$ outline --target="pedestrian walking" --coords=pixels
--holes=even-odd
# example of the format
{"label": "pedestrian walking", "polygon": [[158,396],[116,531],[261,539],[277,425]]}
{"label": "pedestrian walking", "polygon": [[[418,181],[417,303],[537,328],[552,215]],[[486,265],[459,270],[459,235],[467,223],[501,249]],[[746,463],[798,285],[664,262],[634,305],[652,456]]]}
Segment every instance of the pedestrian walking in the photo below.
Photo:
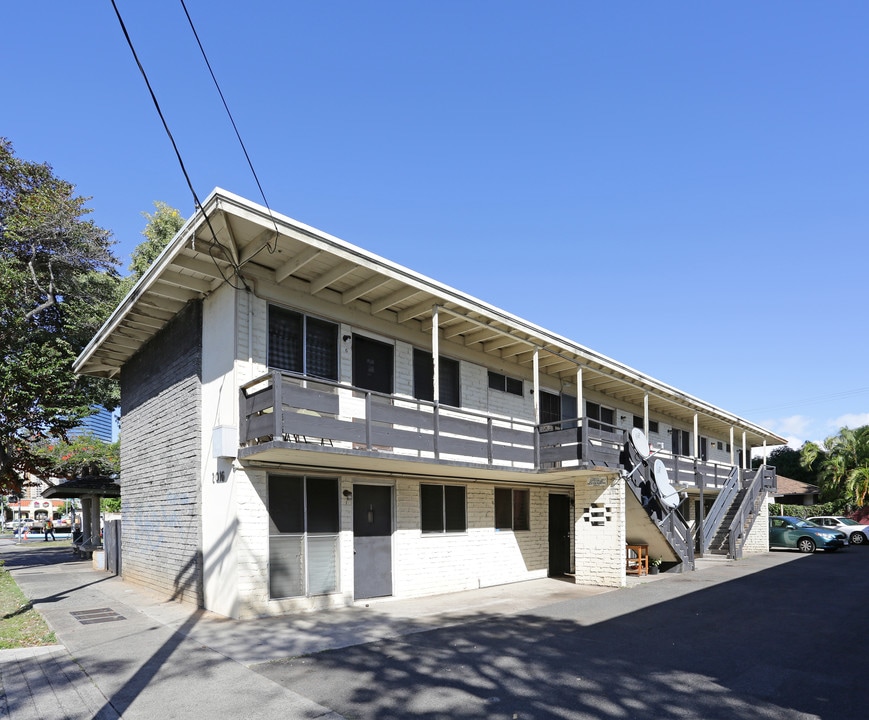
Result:
{"label": "pedestrian walking", "polygon": [[51,535],[51,540],[55,541],[54,527],[51,519],[50,518],[46,520],[44,527],[44,537],[45,541],[48,541],[48,536]]}

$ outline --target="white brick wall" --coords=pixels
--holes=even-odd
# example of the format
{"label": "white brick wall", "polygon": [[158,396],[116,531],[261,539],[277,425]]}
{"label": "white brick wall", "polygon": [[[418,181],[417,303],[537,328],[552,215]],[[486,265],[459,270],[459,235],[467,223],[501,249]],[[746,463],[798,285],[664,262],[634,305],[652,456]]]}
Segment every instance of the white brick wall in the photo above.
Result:
{"label": "white brick wall", "polygon": [[576,547],[575,552],[576,582],[582,584],[618,587],[625,585],[625,483],[613,475],[609,476],[600,476],[578,478],[574,486],[575,508],[576,515],[575,528]]}
{"label": "white brick wall", "polygon": [[540,488],[530,488],[530,530],[519,532],[494,530],[494,485],[475,483],[466,485],[468,533],[444,534],[422,534],[420,529],[419,481],[401,480],[396,483],[396,534],[394,540],[394,596],[407,597],[455,591],[546,576],[548,568],[548,490]]}
{"label": "white brick wall", "polygon": [[773,499],[769,496],[761,502],[760,509],[753,525],[746,539],[743,549],[743,554],[753,554],[769,552],[769,509],[768,500]]}
{"label": "white brick wall", "polygon": [[[419,480],[395,479],[395,531],[393,539],[393,595],[405,598],[546,576],[548,561],[548,488],[531,488],[531,530],[526,533],[494,530],[494,483],[467,483],[468,532],[448,535],[423,535],[419,529]],[[342,503],[340,546],[340,592],[331,597],[274,601],[268,599],[268,522],[265,472],[237,467],[232,474],[238,506],[238,567],[240,612],[242,616],[263,615],[345,602],[352,597],[353,569],[352,503]],[[575,491],[575,530],[574,559],[578,582],[610,586],[624,585],[625,503],[623,484],[608,478],[603,486],[590,484],[585,476],[567,488],[553,488],[551,492]],[[508,363],[501,368],[493,359],[448,341],[441,341],[440,353],[459,360],[462,408],[529,421],[533,419],[532,381],[527,370]],[[413,331],[359,311],[354,305],[344,307],[263,283],[258,287],[282,305],[339,322],[339,339],[354,332],[393,342],[395,351],[395,394],[408,397],[413,395],[413,347],[430,347],[430,333]],[[267,373],[267,300],[242,293],[237,304],[239,382]],[[524,380],[522,396],[488,389],[488,369]],[[586,393],[584,398],[616,409],[617,422],[626,429],[632,427],[631,415],[643,412],[635,407],[626,408],[598,393]],[[341,383],[352,383],[352,342],[339,341],[339,376]],[[582,509],[594,506],[609,508],[608,519],[600,526],[584,521]],[[658,417],[659,433],[650,436],[652,444],[661,443],[669,450],[668,423]],[[714,449],[714,439],[710,438],[710,458],[727,462],[729,454]],[[353,477],[342,477],[341,489],[352,489]],[[349,413],[349,403],[341,406]]]}

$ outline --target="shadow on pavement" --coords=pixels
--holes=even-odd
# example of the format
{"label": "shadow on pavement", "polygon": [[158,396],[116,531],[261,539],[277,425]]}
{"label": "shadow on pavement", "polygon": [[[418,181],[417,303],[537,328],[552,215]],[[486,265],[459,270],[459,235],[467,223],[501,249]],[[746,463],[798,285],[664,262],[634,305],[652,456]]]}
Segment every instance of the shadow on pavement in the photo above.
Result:
{"label": "shadow on pavement", "polygon": [[[849,652],[847,642],[864,618],[867,583],[862,549],[854,548],[836,555],[818,554],[668,600],[660,594],[665,585],[647,586],[541,608],[531,614],[492,618],[482,614],[465,618],[465,624],[256,666],[257,672],[348,717],[377,718],[693,718],[732,720],[767,718],[862,717],[863,669],[856,646]],[[616,604],[626,592],[648,597],[649,605],[588,626],[584,614],[596,604]]]}

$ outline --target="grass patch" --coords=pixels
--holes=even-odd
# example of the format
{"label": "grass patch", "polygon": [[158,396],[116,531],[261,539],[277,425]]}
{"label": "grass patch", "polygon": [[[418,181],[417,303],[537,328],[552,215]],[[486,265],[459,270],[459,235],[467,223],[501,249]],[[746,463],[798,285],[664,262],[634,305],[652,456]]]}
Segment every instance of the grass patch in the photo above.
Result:
{"label": "grass patch", "polygon": [[0,560],[0,622],[0,649],[9,649],[57,644],[56,637],[40,614],[22,592]]}

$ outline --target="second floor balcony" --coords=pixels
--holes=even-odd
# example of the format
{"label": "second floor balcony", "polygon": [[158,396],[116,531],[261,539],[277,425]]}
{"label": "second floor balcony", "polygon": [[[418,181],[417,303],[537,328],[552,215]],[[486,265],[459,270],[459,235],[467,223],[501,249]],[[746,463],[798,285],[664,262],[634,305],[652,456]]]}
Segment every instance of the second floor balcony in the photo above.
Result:
{"label": "second floor balcony", "polygon": [[[240,459],[279,461],[291,452],[329,453],[333,462],[321,464],[353,468],[355,457],[360,467],[372,459],[444,465],[475,470],[556,476],[582,469],[619,469],[626,435],[622,428],[585,417],[540,424],[401,396],[389,395],[328,381],[274,371],[242,386],[240,397]],[[660,452],[675,483],[685,486],[697,485],[701,479],[710,490],[724,485],[731,467]]]}

